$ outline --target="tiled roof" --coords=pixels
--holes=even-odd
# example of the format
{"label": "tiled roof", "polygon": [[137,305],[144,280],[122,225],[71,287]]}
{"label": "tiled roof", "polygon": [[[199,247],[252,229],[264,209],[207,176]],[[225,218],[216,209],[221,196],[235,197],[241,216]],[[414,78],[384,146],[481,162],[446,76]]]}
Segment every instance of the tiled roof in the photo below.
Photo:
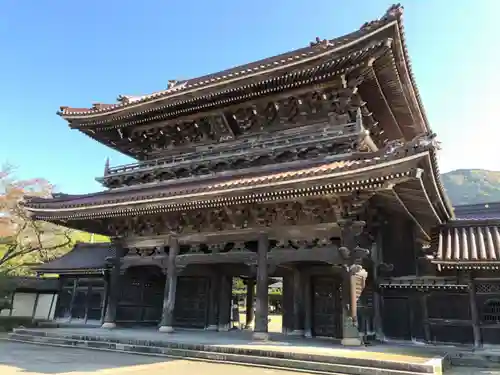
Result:
{"label": "tiled roof", "polygon": [[454,212],[457,220],[500,220],[500,202],[493,202],[489,203],[479,204],[462,205],[454,207]]}
{"label": "tiled roof", "polygon": [[487,222],[479,222],[462,225],[453,221],[440,229],[434,242],[436,253],[432,263],[454,266],[479,265],[496,263],[500,264],[500,222],[495,223]]}
{"label": "tiled roof", "polygon": [[41,273],[57,273],[61,274],[68,273],[72,273],[80,271],[85,273],[92,272],[99,272],[106,268],[106,258],[114,256],[115,250],[110,243],[78,243],[70,252],[50,262],[34,267],[34,270]]}
{"label": "tiled roof", "polygon": [[[302,181],[311,181],[337,177],[354,175],[373,169],[379,170],[395,163],[401,165],[407,162],[417,163],[419,159],[424,158],[429,155],[427,147],[419,148],[410,145],[400,148],[397,152],[389,153],[378,152],[353,155],[347,159],[330,162],[311,161],[306,169],[302,163],[293,168],[287,163],[271,167],[263,172],[246,175],[233,175],[224,179],[212,177],[204,180],[197,178],[184,182],[156,184],[148,188],[144,186],[132,188],[119,188],[99,193],[73,197],[69,196],[59,199],[27,199],[25,206],[29,211],[42,211],[46,207],[56,208],[61,211],[66,211],[73,207],[80,210],[84,207],[89,207],[103,205],[123,205],[123,201],[132,204],[138,204],[142,201],[147,202],[171,201],[175,199],[202,197],[236,191],[242,192],[257,188],[282,185],[284,187]],[[344,182],[342,186],[346,188],[357,183],[353,180]],[[378,180],[373,179],[372,183],[376,183]]]}
{"label": "tiled roof", "polygon": [[402,17],[403,9],[399,4],[391,6],[380,20],[365,23],[360,29],[344,36],[329,40],[321,40],[317,38],[310,46],[286,53],[215,73],[192,79],[177,82],[173,81],[166,90],[159,91],[149,95],[129,96],[119,96],[119,103],[93,106],[92,108],[81,108],[61,107],[61,115],[67,117],[110,113],[139,104],[179,95],[185,93],[210,88],[217,85],[247,78],[257,74],[262,74],[291,66],[323,56],[342,49],[350,50],[353,44],[361,41],[378,30],[383,30],[385,26],[393,22],[397,25],[399,37],[401,38],[402,57],[407,63],[408,73],[412,82],[414,81],[404,39],[404,30],[402,24]]}
{"label": "tiled roof", "polygon": [[16,291],[20,292],[25,291],[50,292],[56,292],[59,288],[59,280],[56,278],[48,278],[26,277],[10,277],[6,279],[5,286],[8,291]]}

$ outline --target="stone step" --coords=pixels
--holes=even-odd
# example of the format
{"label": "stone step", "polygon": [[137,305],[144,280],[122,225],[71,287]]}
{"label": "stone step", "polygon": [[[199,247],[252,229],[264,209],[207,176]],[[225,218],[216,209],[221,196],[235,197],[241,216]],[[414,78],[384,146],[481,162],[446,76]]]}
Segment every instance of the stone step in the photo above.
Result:
{"label": "stone step", "polygon": [[95,334],[78,335],[58,332],[57,330],[41,330],[17,329],[8,337],[13,341],[38,344],[101,350],[109,350],[118,352],[212,361],[276,368],[289,369],[305,372],[314,372],[320,374],[351,374],[355,375],[376,374],[398,375],[421,374],[441,374],[443,369],[443,361],[439,359],[431,359],[425,363],[410,363],[368,358],[357,358],[336,356],[294,352],[276,351],[234,346],[200,345],[177,342],[142,340],[106,337]]}

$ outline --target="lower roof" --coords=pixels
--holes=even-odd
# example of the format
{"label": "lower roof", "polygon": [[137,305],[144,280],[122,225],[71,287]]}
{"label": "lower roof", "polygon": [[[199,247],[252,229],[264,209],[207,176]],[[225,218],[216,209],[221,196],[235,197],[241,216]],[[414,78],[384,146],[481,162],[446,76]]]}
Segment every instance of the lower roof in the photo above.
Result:
{"label": "lower roof", "polygon": [[150,212],[164,212],[181,211],[204,208],[212,208],[215,203],[221,206],[286,199],[285,194],[318,195],[326,188],[332,194],[348,194],[353,191],[380,189],[391,189],[396,179],[411,175],[415,177],[423,171],[424,175],[417,188],[423,192],[428,209],[420,209],[428,212],[432,211],[439,224],[449,218],[447,203],[443,201],[443,193],[436,182],[439,178],[433,169],[434,159],[434,148],[428,144],[409,143],[396,146],[390,146],[377,152],[351,154],[343,157],[325,158],[298,163],[285,163],[252,170],[239,170],[228,173],[221,173],[201,178],[188,178],[175,181],[127,188],[118,188],[98,193],[80,196],[63,195],[50,199],[30,198],[26,199],[25,208],[35,219],[58,221],[63,224],[68,220],[91,220],[113,216],[133,216]]}
{"label": "lower roof", "polygon": [[454,211],[455,215],[458,220],[500,220],[500,202],[492,202],[490,203],[484,203],[463,205],[455,206]]}
{"label": "lower roof", "polygon": [[107,262],[107,258],[115,256],[115,250],[111,243],[77,243],[71,251],[56,259],[32,268],[39,273],[53,273],[57,274],[80,273],[99,273],[106,269]]}
{"label": "lower roof", "polygon": [[5,286],[6,290],[10,292],[33,292],[46,293],[57,292],[59,288],[59,280],[56,278],[49,278],[27,277],[10,277],[6,279]]}
{"label": "lower roof", "polygon": [[457,220],[450,222],[438,229],[436,234],[433,239],[432,247],[434,251],[432,262],[448,268],[500,268],[500,220],[495,221],[489,220],[462,221]]}

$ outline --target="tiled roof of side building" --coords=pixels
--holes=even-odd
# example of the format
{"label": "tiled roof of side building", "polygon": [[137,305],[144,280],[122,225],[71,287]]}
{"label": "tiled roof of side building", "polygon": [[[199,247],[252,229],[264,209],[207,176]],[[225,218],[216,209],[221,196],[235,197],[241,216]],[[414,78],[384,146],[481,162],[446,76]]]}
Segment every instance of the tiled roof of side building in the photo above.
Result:
{"label": "tiled roof of side building", "polygon": [[53,293],[58,291],[59,287],[59,280],[56,278],[50,278],[28,277],[14,276],[16,277],[10,277],[6,280],[5,285],[6,290],[12,292],[30,292],[49,293]]}
{"label": "tiled roof of side building", "polygon": [[482,267],[500,266],[500,220],[476,220],[472,221],[456,220],[448,223],[437,230],[433,240],[432,247],[434,254],[432,261],[434,263],[453,268]]}
{"label": "tiled roof of side building", "polygon": [[454,206],[454,212],[457,220],[500,220],[500,202],[491,202],[489,203],[484,203],[464,205]]}
{"label": "tiled roof of side building", "polygon": [[[374,35],[385,32],[391,26],[396,28],[391,35],[398,39],[396,57],[405,65],[404,72],[409,79],[411,94],[416,96],[420,108],[423,112],[418,91],[415,86],[411,65],[406,45],[402,20],[403,8],[398,4],[390,7],[380,19],[363,24],[360,29],[344,36],[329,40],[322,40],[318,38],[307,47],[219,72],[188,80],[178,82],[170,81],[167,89],[148,95],[129,96],[125,95],[119,97],[119,102],[115,104],[101,104],[95,105],[91,108],[81,108],[61,107],[60,115],[69,119],[74,118],[88,118],[118,112],[150,102],[172,98],[178,98],[185,94],[204,89],[210,89],[222,84],[227,84],[257,75],[285,69],[322,56],[343,51],[346,53],[364,43]],[[422,113],[424,119],[426,114]]]}
{"label": "tiled roof of side building", "polygon": [[107,262],[106,259],[115,255],[115,248],[109,243],[77,243],[71,251],[60,257],[47,263],[32,267],[34,270],[40,273],[56,273],[60,274],[80,272],[83,273],[101,273],[106,267]]}

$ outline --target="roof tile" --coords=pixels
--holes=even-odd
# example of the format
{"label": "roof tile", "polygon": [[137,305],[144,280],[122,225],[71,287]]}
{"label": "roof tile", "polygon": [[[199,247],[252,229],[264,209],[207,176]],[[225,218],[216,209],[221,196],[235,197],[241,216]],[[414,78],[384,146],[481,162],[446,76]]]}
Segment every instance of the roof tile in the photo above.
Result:
{"label": "roof tile", "polygon": [[436,255],[433,262],[436,263],[448,264],[471,263],[500,262],[500,224],[493,224],[487,222],[460,226],[454,223],[440,229],[436,243],[437,248]]}
{"label": "roof tile", "polygon": [[71,251],[64,255],[50,262],[34,267],[35,271],[46,273],[63,273],[68,271],[89,270],[93,270],[97,271],[106,268],[106,258],[114,256],[115,250],[110,243],[77,243]]}
{"label": "roof tile", "polygon": [[[136,96],[123,96],[119,97],[119,103],[104,106],[89,108],[81,108],[61,107],[60,114],[64,116],[75,116],[93,113],[104,113],[110,110],[118,108],[122,108],[134,103],[143,102],[162,96],[167,97],[174,92],[178,92],[183,90],[206,85],[215,81],[223,81],[235,75],[242,75],[242,76],[280,65],[285,65],[297,60],[304,59],[316,55],[321,55],[325,50],[337,48],[342,45],[353,41],[373,31],[376,27],[380,27],[393,20],[400,20],[402,15],[402,7],[398,4],[390,7],[383,16],[377,20],[365,23],[361,28],[351,33],[329,40],[321,40],[318,38],[308,46],[299,49],[232,68],[216,73],[210,74],[189,80],[185,80],[177,82],[173,81],[166,90],[159,91],[148,95]],[[128,100],[128,98],[133,98],[133,100]]]}

